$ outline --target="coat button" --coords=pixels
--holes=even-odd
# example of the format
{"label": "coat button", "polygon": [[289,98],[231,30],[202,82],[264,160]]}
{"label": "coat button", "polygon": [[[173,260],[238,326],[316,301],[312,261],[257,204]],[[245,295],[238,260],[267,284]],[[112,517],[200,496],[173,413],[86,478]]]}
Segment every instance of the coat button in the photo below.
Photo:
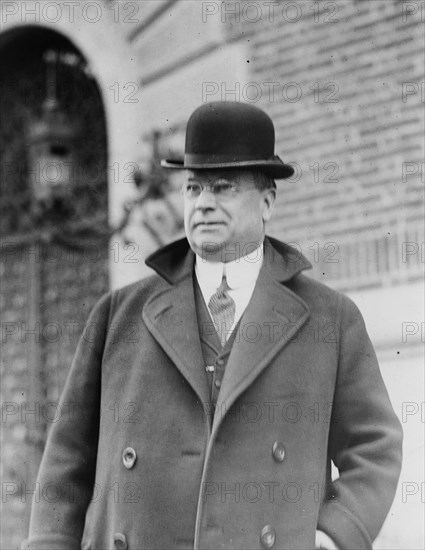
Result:
{"label": "coat button", "polygon": [[115,533],[114,536],[114,548],[118,550],[127,550],[128,546],[127,544],[127,540],[125,535],[121,533]]}
{"label": "coat button", "polygon": [[282,442],[276,441],[273,445],[272,450],[273,458],[274,458],[276,462],[283,462],[283,461],[285,457],[285,449]]}
{"label": "coat button", "polygon": [[221,381],[220,379],[216,379],[214,383],[216,388],[220,388],[221,386]]}
{"label": "coat button", "polygon": [[262,546],[266,549],[269,549],[273,547],[275,543],[276,537],[276,533],[274,528],[270,525],[267,525],[262,529],[260,538]]}
{"label": "coat button", "polygon": [[220,358],[218,358],[217,360],[216,358],[216,362],[215,360],[217,366],[223,366],[225,362],[224,359]]}
{"label": "coat button", "polygon": [[137,457],[136,452],[132,447],[128,447],[126,448],[125,448],[122,454],[122,460],[124,465],[127,469],[131,469],[134,465]]}

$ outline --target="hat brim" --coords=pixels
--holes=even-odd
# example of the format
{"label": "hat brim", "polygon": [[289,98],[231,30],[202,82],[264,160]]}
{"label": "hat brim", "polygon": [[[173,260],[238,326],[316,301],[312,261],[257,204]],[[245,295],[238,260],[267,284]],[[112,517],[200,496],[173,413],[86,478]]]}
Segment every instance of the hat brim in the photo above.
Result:
{"label": "hat brim", "polygon": [[276,160],[258,160],[234,162],[212,163],[187,163],[185,164],[183,160],[165,159],[161,161],[161,165],[163,168],[180,170],[184,169],[203,170],[242,168],[257,168],[266,173],[275,179],[283,179],[290,178],[294,173],[294,169],[291,165],[283,163],[277,156]]}

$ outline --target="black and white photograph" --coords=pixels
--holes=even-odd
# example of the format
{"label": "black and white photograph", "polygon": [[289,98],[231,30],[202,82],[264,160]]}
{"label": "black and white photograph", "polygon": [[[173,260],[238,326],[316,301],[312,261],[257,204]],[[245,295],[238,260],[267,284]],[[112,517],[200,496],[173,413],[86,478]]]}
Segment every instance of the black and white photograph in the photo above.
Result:
{"label": "black and white photograph", "polygon": [[420,550],[425,547],[425,282],[425,1],[389,0],[3,0],[0,6],[0,78],[1,486],[0,546],[1,550]]}

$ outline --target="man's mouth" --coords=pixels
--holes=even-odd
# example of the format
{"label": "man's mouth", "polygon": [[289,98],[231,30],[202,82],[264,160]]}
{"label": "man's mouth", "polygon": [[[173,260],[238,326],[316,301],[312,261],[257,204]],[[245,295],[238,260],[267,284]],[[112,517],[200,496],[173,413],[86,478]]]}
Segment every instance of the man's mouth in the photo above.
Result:
{"label": "man's mouth", "polygon": [[224,225],[224,222],[216,221],[202,221],[194,223],[194,226],[195,228],[201,226],[211,226]]}

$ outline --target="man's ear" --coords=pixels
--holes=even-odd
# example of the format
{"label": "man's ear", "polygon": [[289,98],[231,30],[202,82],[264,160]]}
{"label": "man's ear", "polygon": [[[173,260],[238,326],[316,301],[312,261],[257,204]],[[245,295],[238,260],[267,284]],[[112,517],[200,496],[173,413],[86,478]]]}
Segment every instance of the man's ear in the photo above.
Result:
{"label": "man's ear", "polygon": [[276,198],[276,189],[272,188],[268,188],[262,192],[263,205],[263,209],[262,216],[263,222],[267,222],[271,219],[273,211]]}

